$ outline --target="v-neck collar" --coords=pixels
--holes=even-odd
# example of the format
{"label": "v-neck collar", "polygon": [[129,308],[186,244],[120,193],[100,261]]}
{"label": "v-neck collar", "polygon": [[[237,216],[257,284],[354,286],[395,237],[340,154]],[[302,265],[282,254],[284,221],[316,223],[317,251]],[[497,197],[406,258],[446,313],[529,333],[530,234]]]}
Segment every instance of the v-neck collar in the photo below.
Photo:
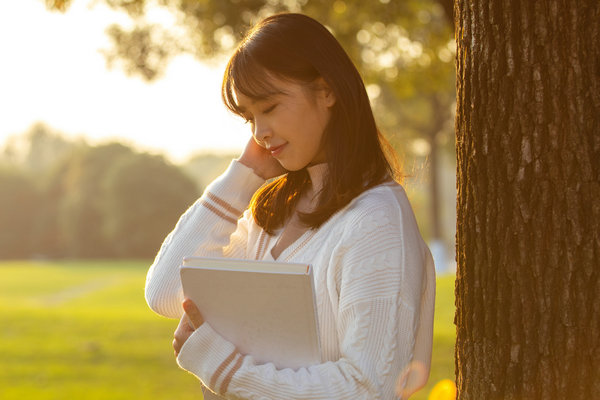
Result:
{"label": "v-neck collar", "polygon": [[265,252],[264,260],[275,261],[282,261],[287,262],[303,248],[310,242],[313,236],[317,234],[319,229],[309,229],[284,249],[282,251],[277,258],[274,258],[272,254],[272,250],[277,242],[277,239]]}

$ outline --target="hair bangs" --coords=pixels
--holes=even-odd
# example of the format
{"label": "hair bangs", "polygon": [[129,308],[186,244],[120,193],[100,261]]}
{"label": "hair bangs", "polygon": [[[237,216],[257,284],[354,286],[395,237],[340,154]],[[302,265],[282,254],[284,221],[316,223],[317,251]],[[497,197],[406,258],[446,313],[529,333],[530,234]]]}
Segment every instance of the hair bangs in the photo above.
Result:
{"label": "hair bangs", "polygon": [[237,51],[228,63],[224,76],[222,91],[223,100],[227,108],[236,114],[242,115],[244,111],[239,105],[236,94],[242,94],[254,100],[260,100],[282,92],[276,86],[272,78],[272,74],[253,57],[248,54],[242,48]]}

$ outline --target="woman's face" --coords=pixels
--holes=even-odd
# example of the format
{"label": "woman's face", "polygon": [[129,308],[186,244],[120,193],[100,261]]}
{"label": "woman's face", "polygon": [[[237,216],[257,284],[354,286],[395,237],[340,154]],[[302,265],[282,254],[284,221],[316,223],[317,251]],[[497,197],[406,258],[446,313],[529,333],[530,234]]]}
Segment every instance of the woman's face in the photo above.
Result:
{"label": "woman's face", "polygon": [[276,93],[259,99],[255,99],[236,92],[237,103],[242,112],[243,117],[250,123],[254,138],[259,145],[270,151],[272,156],[287,170],[294,171],[325,161],[325,153],[322,143],[323,134],[331,116],[331,108],[335,102],[334,96],[322,78],[317,79],[312,85],[271,77]]}

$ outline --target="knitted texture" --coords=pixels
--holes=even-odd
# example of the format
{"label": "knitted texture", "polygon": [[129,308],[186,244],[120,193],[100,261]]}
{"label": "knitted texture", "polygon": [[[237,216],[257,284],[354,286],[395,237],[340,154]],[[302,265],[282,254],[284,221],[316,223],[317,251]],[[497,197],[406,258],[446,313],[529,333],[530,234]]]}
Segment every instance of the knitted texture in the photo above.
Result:
{"label": "knitted texture", "polygon": [[[314,273],[322,363],[304,368],[277,370],[273,364],[257,364],[252,357],[237,353],[234,346],[219,335],[206,322],[192,334],[181,350],[177,361],[181,367],[197,376],[210,391],[232,399],[395,399],[396,378],[413,359],[423,363],[428,374],[431,354],[435,282],[433,262],[429,251],[421,237],[411,208],[403,188],[397,183],[386,183],[366,191],[334,215],[317,230],[308,230],[279,254],[278,260],[312,264]],[[234,160],[228,170],[209,186],[201,198],[186,212],[166,239],[148,273],[146,284],[146,300],[153,310],[167,317],[178,318],[182,315],[182,292],[178,269],[184,256],[193,255],[272,260],[271,249],[277,242],[280,231],[271,236],[256,225],[249,210],[239,215],[248,205],[252,195],[264,182],[248,168]],[[215,396],[207,393],[207,399]]]}

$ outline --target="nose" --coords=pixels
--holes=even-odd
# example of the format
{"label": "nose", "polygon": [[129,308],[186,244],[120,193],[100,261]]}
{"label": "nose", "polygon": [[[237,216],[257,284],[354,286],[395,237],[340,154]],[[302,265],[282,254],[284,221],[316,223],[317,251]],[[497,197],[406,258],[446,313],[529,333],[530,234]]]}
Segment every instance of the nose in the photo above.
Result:
{"label": "nose", "polygon": [[260,144],[264,146],[270,139],[272,135],[270,129],[267,124],[266,124],[258,119],[254,121],[253,128],[253,135],[256,141]]}

